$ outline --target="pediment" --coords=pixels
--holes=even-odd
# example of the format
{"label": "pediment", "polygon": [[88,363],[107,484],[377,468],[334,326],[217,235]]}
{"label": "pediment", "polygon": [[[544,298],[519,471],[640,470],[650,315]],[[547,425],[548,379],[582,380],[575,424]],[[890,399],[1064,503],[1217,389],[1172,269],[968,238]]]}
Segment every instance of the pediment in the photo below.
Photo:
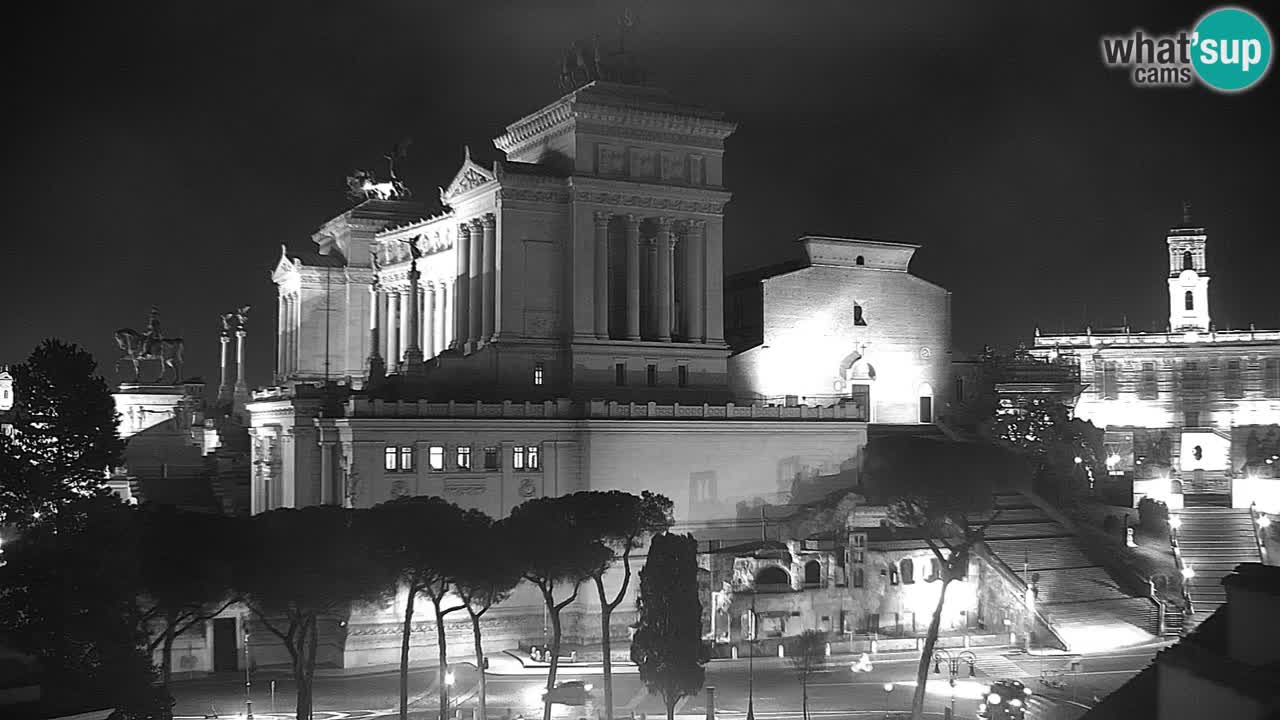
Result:
{"label": "pediment", "polygon": [[281,244],[281,255],[272,273],[272,281],[278,284],[288,277],[296,274],[297,268],[293,260],[288,257],[286,245]]}
{"label": "pediment", "polygon": [[487,170],[472,160],[468,147],[465,151],[463,164],[447,188],[441,190],[441,201],[446,205],[454,198],[484,184],[495,181],[496,177],[491,170]]}

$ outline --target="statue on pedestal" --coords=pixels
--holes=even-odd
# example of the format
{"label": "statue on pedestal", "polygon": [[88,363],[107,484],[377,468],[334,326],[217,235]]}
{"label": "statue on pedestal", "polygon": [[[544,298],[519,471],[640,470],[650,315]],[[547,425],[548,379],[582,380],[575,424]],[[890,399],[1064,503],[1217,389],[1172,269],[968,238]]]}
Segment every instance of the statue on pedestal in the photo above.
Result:
{"label": "statue on pedestal", "polygon": [[182,338],[167,338],[163,336],[158,319],[158,309],[153,306],[149,315],[146,333],[141,333],[131,328],[122,328],[113,334],[118,346],[124,354],[117,362],[121,360],[129,362],[134,370],[135,382],[143,382],[140,373],[141,362],[153,360],[160,362],[160,374],[153,383],[163,382],[168,369],[173,369],[175,385],[180,379],[184,344]]}

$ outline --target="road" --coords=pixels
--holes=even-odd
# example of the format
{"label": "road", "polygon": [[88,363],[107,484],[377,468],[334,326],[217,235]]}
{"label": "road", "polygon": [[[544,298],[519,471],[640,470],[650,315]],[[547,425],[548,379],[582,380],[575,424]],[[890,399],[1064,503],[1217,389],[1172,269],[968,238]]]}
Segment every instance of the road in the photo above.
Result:
{"label": "road", "polygon": [[[965,671],[956,683],[956,718],[974,718],[981,691],[992,678],[1020,677],[1035,689],[1030,717],[1039,720],[1073,720],[1097,697],[1104,697],[1149,663],[1159,646],[1091,655],[1034,657],[1005,650],[981,650],[974,679]],[[883,717],[886,710],[907,710],[914,687],[915,657],[874,658],[871,672],[855,673],[849,667],[854,658],[832,658],[831,666],[809,679],[810,710],[820,710],[823,718]],[[754,686],[755,711],[762,716],[793,717],[801,704],[800,682],[784,659],[757,659],[752,673],[746,661],[716,661],[707,666],[707,685],[716,687],[717,710],[732,716],[746,711],[749,684]],[[315,709],[352,714],[346,720],[357,720],[362,716],[379,716],[398,707],[398,673],[390,672],[368,675],[322,676],[315,679]],[[222,675],[175,683],[176,715],[190,717],[217,714],[224,717],[245,711],[244,676]],[[538,714],[545,678],[534,675],[488,675],[490,717]],[[261,673],[254,677],[252,692],[255,715],[288,715],[293,708],[294,686],[288,675]],[[614,674],[615,703],[623,713],[663,715],[661,700],[646,695],[636,674]],[[425,668],[410,671],[410,710],[420,717],[437,708],[437,675],[433,669]],[[452,704],[475,707],[476,670],[465,665],[457,670]],[[940,714],[952,695],[946,676],[930,675],[927,709]],[[601,699],[599,670],[579,671],[562,669],[558,680],[581,680],[593,684],[596,703]],[[589,703],[586,707],[557,707],[557,718],[595,717],[597,706]],[[678,706],[679,714],[705,715],[705,693]],[[1060,672],[1066,687],[1049,689],[1036,682],[1042,671]],[[272,708],[270,686],[275,680],[275,704]],[[1072,660],[1079,660],[1079,672],[1071,672]],[[892,691],[885,693],[884,683],[893,683]]]}

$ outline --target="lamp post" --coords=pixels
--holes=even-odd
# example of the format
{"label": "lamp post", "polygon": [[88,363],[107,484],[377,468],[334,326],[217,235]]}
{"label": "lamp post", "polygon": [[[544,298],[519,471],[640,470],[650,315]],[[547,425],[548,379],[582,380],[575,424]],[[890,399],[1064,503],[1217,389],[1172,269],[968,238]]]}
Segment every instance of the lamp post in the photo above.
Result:
{"label": "lamp post", "polygon": [[964,651],[954,654],[945,649],[935,651],[933,658],[935,674],[941,674],[941,664],[946,663],[948,669],[949,683],[951,690],[951,706],[949,710],[948,718],[955,718],[955,698],[956,681],[960,671],[961,664],[967,664],[969,668],[969,677],[975,677],[976,655],[969,651]]}
{"label": "lamp post", "polygon": [[246,702],[246,720],[253,720],[253,715],[251,695],[250,663],[249,648],[249,640],[250,636],[247,631],[244,636],[245,674]]}
{"label": "lamp post", "polygon": [[754,669],[754,648],[757,622],[756,613],[756,598],[753,590],[751,612],[751,620],[750,635],[748,639],[749,667],[749,684],[748,707],[746,716],[746,720],[755,720],[753,703],[754,697],[753,691]]}
{"label": "lamp post", "polygon": [[890,716],[890,709],[891,707],[890,702],[891,694],[894,688],[893,682],[885,682],[882,687],[885,693],[886,702],[885,703],[885,716],[886,720],[889,720]]}

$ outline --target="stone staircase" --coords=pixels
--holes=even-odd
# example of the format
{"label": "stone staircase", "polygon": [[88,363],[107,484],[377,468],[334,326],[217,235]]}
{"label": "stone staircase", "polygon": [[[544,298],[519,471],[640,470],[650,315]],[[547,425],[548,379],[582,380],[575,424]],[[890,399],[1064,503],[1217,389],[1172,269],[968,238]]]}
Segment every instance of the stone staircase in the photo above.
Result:
{"label": "stone staircase", "polygon": [[1189,506],[1204,507],[1231,507],[1231,477],[1223,470],[1193,470],[1180,473],[1180,479],[1184,496],[1184,503]]}
{"label": "stone staircase", "polygon": [[1194,576],[1184,584],[1192,603],[1192,617],[1187,618],[1188,628],[1209,616],[1226,601],[1225,590],[1220,582],[1242,562],[1261,562],[1251,510],[1204,505],[1192,505],[1190,501],[1193,496],[1187,495],[1187,506],[1177,514],[1182,523],[1177,533],[1178,548],[1183,566],[1193,568]]}
{"label": "stone staircase", "polygon": [[1000,513],[986,531],[986,547],[1018,576],[1033,581],[1037,590],[1037,607],[1063,639],[1070,644],[1096,642],[1100,633],[1123,634],[1138,643],[1158,632],[1157,607],[1150,599],[1129,595],[1101,564],[1091,559],[1072,531],[1055,520],[1020,494],[998,495],[996,502]]}

